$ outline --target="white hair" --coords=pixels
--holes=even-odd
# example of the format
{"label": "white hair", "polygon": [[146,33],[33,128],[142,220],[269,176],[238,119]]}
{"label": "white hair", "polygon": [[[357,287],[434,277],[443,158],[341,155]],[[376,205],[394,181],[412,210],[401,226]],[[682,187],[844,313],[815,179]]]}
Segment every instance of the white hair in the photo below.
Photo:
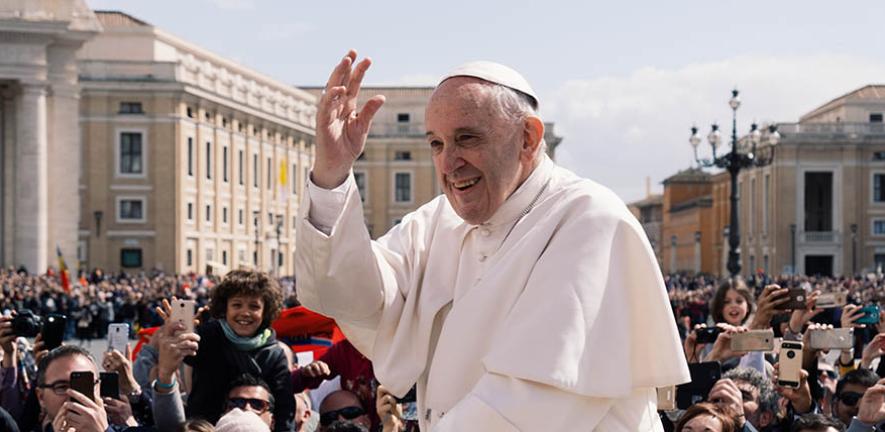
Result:
{"label": "white hair", "polygon": [[[526,94],[499,84],[489,82],[487,86],[491,96],[495,100],[494,108],[499,116],[504,118],[511,123],[515,125],[520,124],[529,116],[538,116],[537,110],[534,107],[534,103],[532,98]],[[542,154],[546,153],[547,147],[546,141],[542,135],[538,151],[535,157],[538,158]]]}

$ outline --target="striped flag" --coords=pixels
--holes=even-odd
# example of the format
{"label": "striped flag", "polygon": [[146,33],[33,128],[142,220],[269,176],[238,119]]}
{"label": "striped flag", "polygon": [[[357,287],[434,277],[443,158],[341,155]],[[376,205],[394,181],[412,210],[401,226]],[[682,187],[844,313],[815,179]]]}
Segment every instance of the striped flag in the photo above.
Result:
{"label": "striped flag", "polygon": [[60,277],[62,286],[65,292],[70,292],[71,286],[67,267],[64,260],[62,252],[59,246],[57,244],[57,253],[59,272]]}

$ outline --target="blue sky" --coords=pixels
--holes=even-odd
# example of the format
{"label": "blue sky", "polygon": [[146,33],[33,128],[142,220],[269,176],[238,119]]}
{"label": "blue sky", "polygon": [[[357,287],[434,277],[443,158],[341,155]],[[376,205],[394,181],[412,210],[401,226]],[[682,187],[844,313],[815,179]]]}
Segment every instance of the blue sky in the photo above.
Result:
{"label": "blue sky", "polygon": [[644,197],[646,176],[650,176],[658,192],[661,180],[692,163],[688,129],[696,122],[705,133],[712,121],[731,122],[727,99],[733,86],[739,87],[744,103],[738,113],[738,130],[746,133],[752,120],[789,122],[840,94],[869,83],[885,83],[885,33],[881,33],[881,17],[885,15],[885,2],[761,1],[642,1],[626,2],[570,1],[422,1],[166,0],[86,0],[93,9],[122,10],[185,39],[285,82],[303,85],[323,84],[332,65],[351,47],[375,61],[366,81],[370,84],[431,84],[453,66],[469,60],[484,59],[502,62],[522,72],[540,95],[543,118],[556,122],[556,131],[565,137],[557,159],[579,174],[607,185],[628,201]]}

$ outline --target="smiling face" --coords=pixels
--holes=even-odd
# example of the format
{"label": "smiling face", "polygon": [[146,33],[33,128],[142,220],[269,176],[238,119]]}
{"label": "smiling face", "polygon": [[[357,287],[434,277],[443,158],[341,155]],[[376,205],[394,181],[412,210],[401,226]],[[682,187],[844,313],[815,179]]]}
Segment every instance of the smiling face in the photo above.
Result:
{"label": "smiling face", "polygon": [[225,317],[226,322],[237,335],[244,337],[251,337],[255,335],[262,323],[264,308],[264,302],[262,298],[258,296],[241,296],[232,297],[228,299]]}
{"label": "smiling face", "polygon": [[730,289],[726,292],[723,306],[722,315],[727,323],[736,326],[740,326],[743,322],[749,311],[749,306],[746,300],[737,290]]}
{"label": "smiling face", "polygon": [[537,163],[535,156],[541,135],[535,136],[536,121],[540,124],[540,119],[533,117],[516,123],[501,114],[490,83],[468,77],[456,77],[444,81],[434,92],[426,109],[427,141],[431,148],[439,183],[448,200],[458,215],[468,223],[476,225],[487,221],[528,176]]}

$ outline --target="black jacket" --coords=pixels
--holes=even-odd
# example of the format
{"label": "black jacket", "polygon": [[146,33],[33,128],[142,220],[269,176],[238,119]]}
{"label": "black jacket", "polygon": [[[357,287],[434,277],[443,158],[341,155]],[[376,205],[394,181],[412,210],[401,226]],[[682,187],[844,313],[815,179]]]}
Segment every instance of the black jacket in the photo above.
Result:
{"label": "black jacket", "polygon": [[260,377],[270,386],[274,401],[274,431],[291,431],[293,426],[295,407],[287,358],[279,346],[273,333],[265,344],[249,352],[238,351],[227,339],[218,320],[212,320],[199,327],[196,331],[200,336],[199,349],[195,357],[185,358],[185,363],[193,367],[193,383],[191,391],[187,398],[186,414],[188,418],[199,417],[215,424],[224,411],[224,403],[231,381],[243,374],[249,374]]}

